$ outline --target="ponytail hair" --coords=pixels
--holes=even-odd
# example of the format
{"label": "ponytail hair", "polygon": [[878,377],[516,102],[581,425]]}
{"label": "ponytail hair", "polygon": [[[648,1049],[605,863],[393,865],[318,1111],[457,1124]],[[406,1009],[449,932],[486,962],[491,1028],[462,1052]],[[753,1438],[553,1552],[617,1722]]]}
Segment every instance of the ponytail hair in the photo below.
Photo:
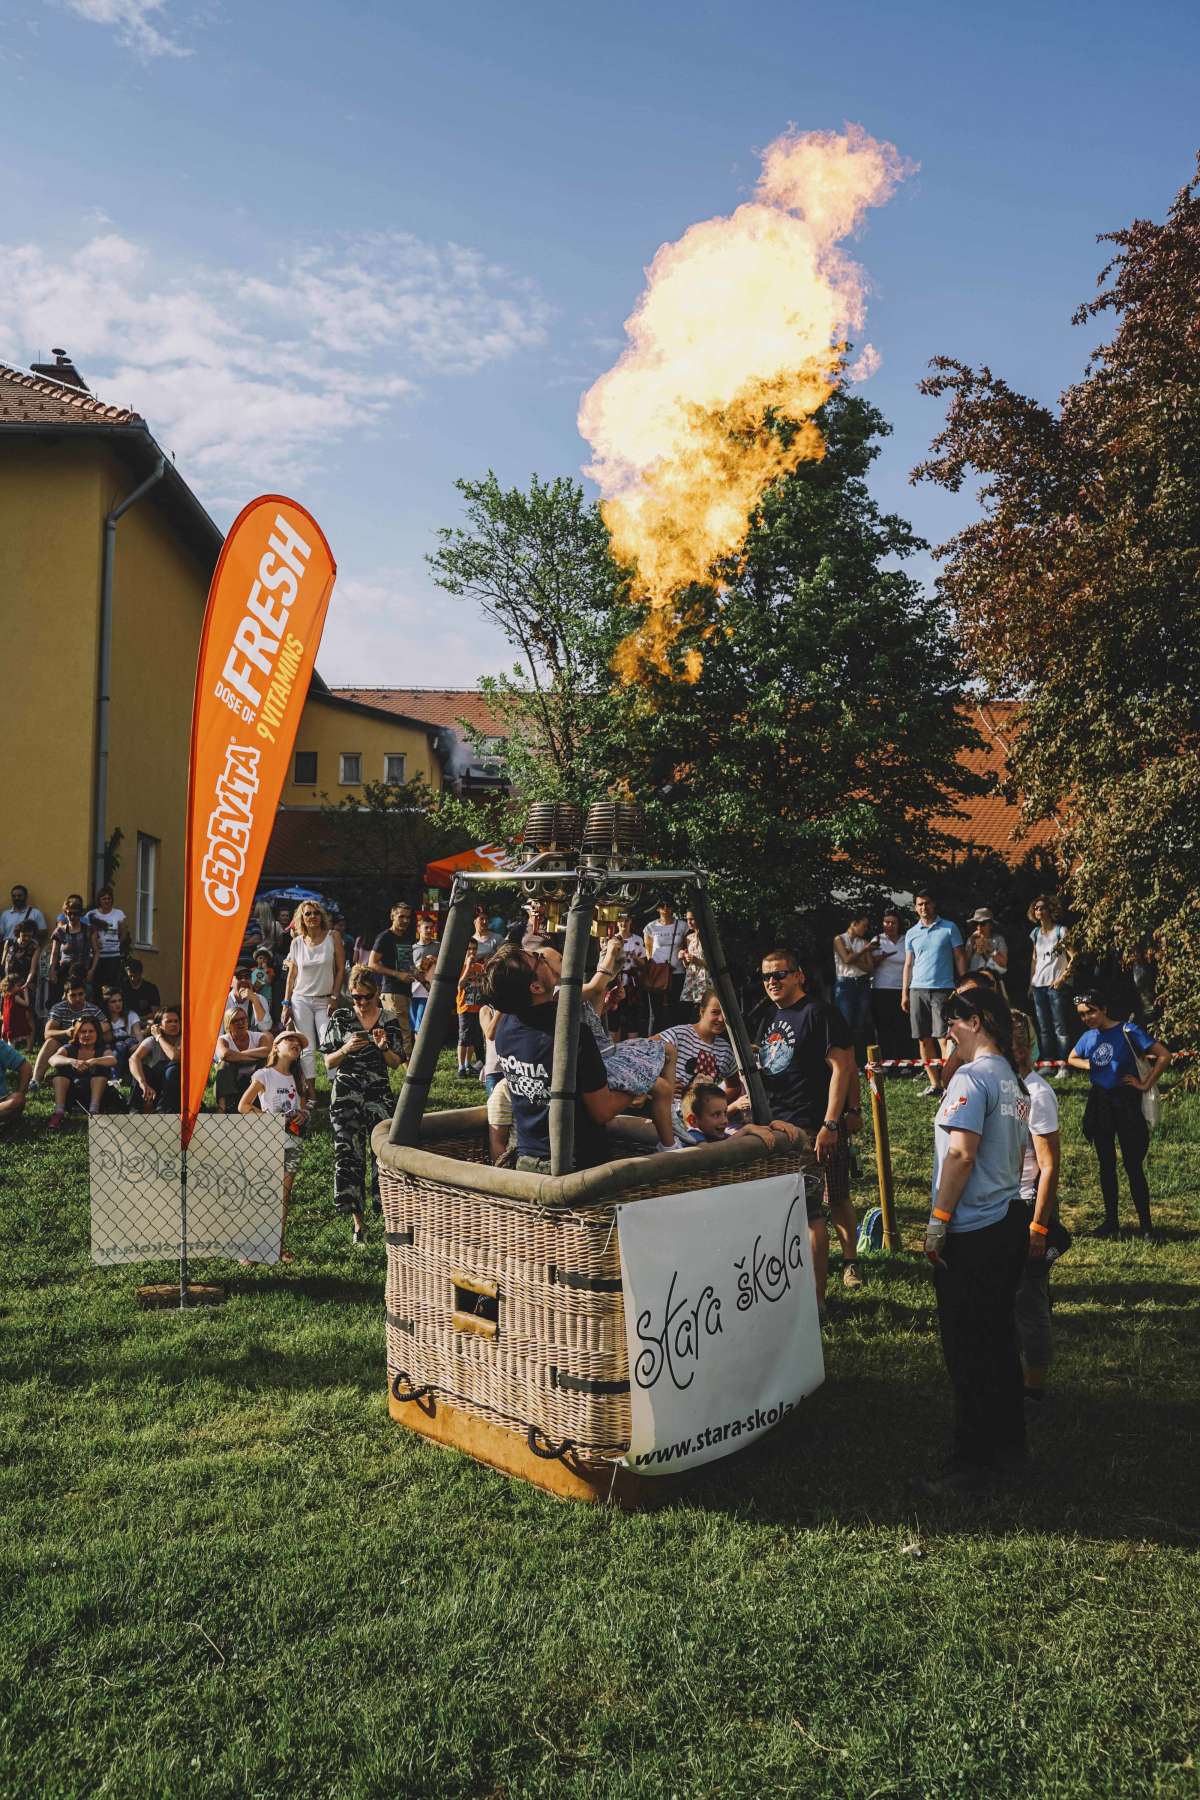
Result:
{"label": "ponytail hair", "polygon": [[982,986],[956,998],[960,1017],[967,1009],[979,1018],[984,1029],[1012,1070],[1022,1094],[1028,1095],[1017,1061],[1014,1045],[1013,1015],[1004,997],[997,991]]}

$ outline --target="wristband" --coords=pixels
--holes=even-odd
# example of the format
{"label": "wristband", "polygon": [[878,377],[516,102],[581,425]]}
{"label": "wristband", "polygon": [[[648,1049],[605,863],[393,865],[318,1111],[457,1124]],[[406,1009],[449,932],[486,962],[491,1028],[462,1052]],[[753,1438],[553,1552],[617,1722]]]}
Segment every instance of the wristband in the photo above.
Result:
{"label": "wristband", "polygon": [[1029,1227],[1031,1231],[1037,1233],[1042,1236],[1048,1236],[1049,1227],[1031,1220]]}
{"label": "wristband", "polygon": [[952,1218],[952,1214],[934,1207],[931,1209],[932,1217],[944,1223],[949,1223]]}

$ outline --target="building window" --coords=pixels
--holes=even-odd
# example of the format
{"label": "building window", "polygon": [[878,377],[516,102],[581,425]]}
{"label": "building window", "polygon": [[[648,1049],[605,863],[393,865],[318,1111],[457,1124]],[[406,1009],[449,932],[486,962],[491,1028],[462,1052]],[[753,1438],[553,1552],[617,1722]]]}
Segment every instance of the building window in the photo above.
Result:
{"label": "building window", "polygon": [[318,764],[317,753],[309,751],[297,751],[294,758],[294,781],[296,785],[311,786],[316,785]]}
{"label": "building window", "polygon": [[341,785],[360,785],[362,780],[361,769],[361,753],[341,753],[339,759],[339,781]]}
{"label": "building window", "polygon": [[138,832],[136,859],[136,889],[135,942],[142,947],[154,947],[156,940],[156,884],[159,841]]}
{"label": "building window", "polygon": [[384,756],[384,782],[389,785],[403,785],[406,780],[406,755],[402,753],[389,753]]}

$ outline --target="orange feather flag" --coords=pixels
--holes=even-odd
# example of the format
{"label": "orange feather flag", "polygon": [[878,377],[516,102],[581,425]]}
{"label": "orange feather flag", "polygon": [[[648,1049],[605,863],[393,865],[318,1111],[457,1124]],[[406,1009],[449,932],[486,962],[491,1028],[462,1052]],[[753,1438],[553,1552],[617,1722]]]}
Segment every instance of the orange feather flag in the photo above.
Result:
{"label": "orange feather flag", "polygon": [[328,543],[312,515],[290,499],[268,494],[253,501],[239,514],[226,539],[211,584],[200,645],[193,711],[186,827],[181,1070],[181,1145],[186,1148],[200,1108],[239,950],[267,848],[334,583],[336,568]]}

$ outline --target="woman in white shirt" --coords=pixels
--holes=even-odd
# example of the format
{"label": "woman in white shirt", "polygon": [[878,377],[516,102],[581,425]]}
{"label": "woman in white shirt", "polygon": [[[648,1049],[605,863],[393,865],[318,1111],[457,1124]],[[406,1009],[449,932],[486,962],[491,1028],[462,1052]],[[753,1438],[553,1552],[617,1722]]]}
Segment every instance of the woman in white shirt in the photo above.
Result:
{"label": "woman in white shirt", "polygon": [[[1060,903],[1055,896],[1043,894],[1036,897],[1029,909],[1028,917],[1033,927],[1029,934],[1033,949],[1033,962],[1030,983],[1040,1054],[1043,1059],[1065,1062],[1075,1041],[1077,1023],[1067,982],[1070,958],[1065,946],[1066,930],[1060,921],[1061,913]],[[1054,1079],[1062,1081],[1067,1078],[1066,1068],[1059,1068]]]}
{"label": "woman in white shirt", "polygon": [[115,906],[113,889],[106,885],[97,893],[95,903],[86,919],[91,932],[93,956],[89,979],[93,984],[93,992],[100,992],[104,985],[121,987],[124,976],[123,958],[130,940],[124,912]]}
{"label": "woman in white shirt", "polygon": [[647,924],[644,930],[644,944],[648,963],[670,965],[667,986],[647,989],[650,1006],[649,1030],[652,1036],[677,1020],[683,980],[683,966],[679,955],[686,945],[687,929],[685,923],[677,918],[669,901],[663,901],[658,908],[658,918]]}
{"label": "woman in white shirt", "polygon": [[285,1147],[279,1260],[290,1263],[294,1258],[283,1248],[291,1194],[302,1153],[301,1134],[309,1116],[303,1090],[304,1080],[301,1070],[301,1060],[308,1046],[304,1034],[283,1029],[275,1039],[265,1065],[256,1070],[238,1105],[238,1113],[247,1114],[256,1109],[283,1116],[287,1130]]}
{"label": "woman in white shirt", "polygon": [[302,904],[287,961],[287,978],[281,1022],[294,1025],[307,1041],[300,1061],[309,1101],[315,1093],[316,1064],[314,1046],[327,1028],[332,1001],[341,991],[344,969],[344,951],[340,935],[332,930],[328,915],[318,903],[309,901]]}

